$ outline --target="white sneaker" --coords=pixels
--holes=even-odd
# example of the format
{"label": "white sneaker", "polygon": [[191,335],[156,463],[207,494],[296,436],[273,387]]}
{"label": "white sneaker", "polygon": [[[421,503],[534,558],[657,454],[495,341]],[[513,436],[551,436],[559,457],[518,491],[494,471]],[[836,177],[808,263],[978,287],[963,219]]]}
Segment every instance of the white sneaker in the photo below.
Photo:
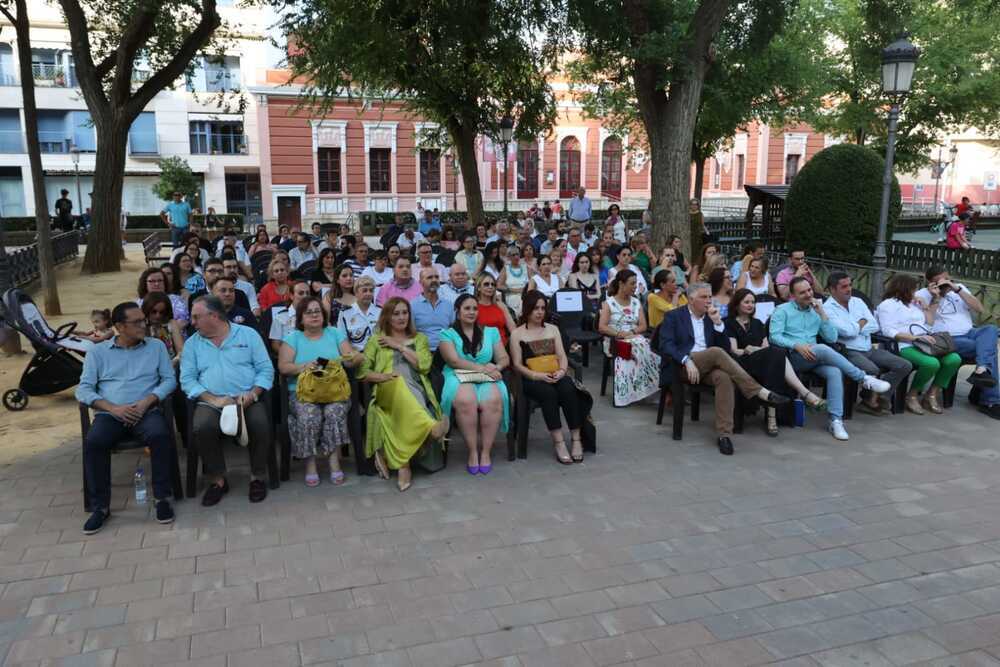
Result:
{"label": "white sneaker", "polygon": [[835,439],[842,441],[846,441],[849,440],[849,435],[845,429],[841,419],[830,419],[828,429]]}
{"label": "white sneaker", "polygon": [[887,393],[891,388],[891,384],[872,375],[865,375],[862,381],[863,388],[878,394]]}

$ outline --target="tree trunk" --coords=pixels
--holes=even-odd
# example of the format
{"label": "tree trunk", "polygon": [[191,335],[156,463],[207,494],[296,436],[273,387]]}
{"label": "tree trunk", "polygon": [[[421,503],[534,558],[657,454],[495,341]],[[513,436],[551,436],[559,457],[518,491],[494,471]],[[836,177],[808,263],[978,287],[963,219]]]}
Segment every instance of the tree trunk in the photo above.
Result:
{"label": "tree trunk", "polygon": [[25,122],[25,132],[34,197],[40,281],[46,315],[62,315],[58,291],[54,255],[51,238],[51,227],[41,159],[30,42],[28,16],[25,0],[16,0],[16,18],[15,25]]}
{"label": "tree trunk", "polygon": [[449,133],[457,152],[465,191],[469,228],[474,229],[483,220],[483,202],[475,148],[476,132],[468,128],[472,125],[461,123],[457,120],[453,120],[448,123]]}
{"label": "tree trunk", "polygon": [[[653,117],[656,126],[650,127],[648,120],[644,125],[650,141],[652,169],[651,175],[653,214],[655,222],[653,230],[653,245],[658,248],[666,246],[668,235],[675,234],[681,238],[684,251],[692,262],[697,258],[691,257],[693,241],[696,245],[700,239],[691,239],[688,207],[691,189],[690,169],[692,157],[692,143],[703,79],[693,77],[671,87],[673,93],[669,99],[661,105]],[[644,119],[650,118],[650,114],[643,113]]]}
{"label": "tree trunk", "polygon": [[700,203],[702,201],[705,167],[705,160],[696,154],[694,163],[695,167],[694,184],[694,189],[693,198],[697,199]]}
{"label": "tree trunk", "polygon": [[98,149],[95,162],[101,167],[95,170],[93,186],[91,224],[83,270],[90,273],[115,272],[120,271],[122,257],[120,220],[127,140],[129,125],[115,118],[95,119]]}

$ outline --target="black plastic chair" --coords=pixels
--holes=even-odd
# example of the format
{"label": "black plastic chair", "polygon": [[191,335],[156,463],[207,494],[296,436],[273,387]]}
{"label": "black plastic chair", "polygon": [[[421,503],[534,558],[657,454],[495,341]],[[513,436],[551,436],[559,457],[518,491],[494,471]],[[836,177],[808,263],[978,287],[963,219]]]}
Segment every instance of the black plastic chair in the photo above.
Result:
{"label": "black plastic chair", "polygon": [[[162,415],[169,432],[174,441],[174,453],[171,473],[174,501],[181,501],[184,497],[184,490],[182,486],[177,450],[177,446],[172,405],[172,400],[168,399],[160,404]],[[92,423],[90,407],[83,403],[79,403],[79,409],[81,428],[81,446],[88,433]],[[120,442],[112,449],[112,453],[119,453],[124,451],[144,448],[145,444],[141,440],[134,438],[129,438]],[[84,462],[83,481],[84,507],[87,512],[91,511],[91,494],[86,481],[85,466]]]}
{"label": "black plastic chair", "polygon": [[[361,413],[361,407],[365,398],[364,385],[356,379],[354,369],[345,368],[350,382],[351,396],[348,418],[348,426],[356,466],[357,474],[370,476],[376,474],[373,461],[365,456],[365,428]],[[290,478],[290,434],[288,429],[289,411],[289,391],[287,378],[276,371],[276,378],[278,385],[278,395],[280,420],[276,429],[276,444],[280,444],[281,451],[280,464],[280,479],[287,482]],[[345,446],[341,451],[342,455],[350,455],[350,447]],[[370,391],[366,394],[370,399]]]}
{"label": "black plastic chair", "polygon": [[[188,439],[186,489],[187,497],[196,497],[197,491],[198,465],[199,461],[198,444],[193,431],[193,420],[197,402],[188,397],[187,402],[188,416],[187,423]],[[272,428],[272,446],[268,455],[268,485],[271,490],[280,488],[279,473],[275,449],[277,435]],[[272,391],[264,391],[258,400],[268,412],[268,423],[274,423],[271,405],[272,397]]]}
{"label": "black plastic chair", "polygon": [[[582,289],[563,288],[558,290],[553,300],[553,311],[558,317],[558,326],[563,333],[565,339],[572,343],[579,343],[583,350],[583,365],[588,368],[591,346],[601,341],[602,336],[594,330],[595,315],[593,306]],[[565,295],[560,309],[560,294],[567,295],[579,295],[580,305],[578,309],[574,302],[571,306]],[[571,300],[575,301],[575,297],[571,296]]]}
{"label": "black plastic chair", "polygon": [[308,260],[304,262],[296,269],[292,273],[292,278],[296,280],[306,280],[314,271],[317,265],[317,260]]}
{"label": "black plastic chair", "polygon": [[[515,461],[515,439],[516,441],[516,458],[527,459],[527,443],[532,413],[539,408],[540,404],[526,396],[523,391],[522,379],[518,373],[514,372],[505,378],[513,403],[513,423],[507,433],[508,447],[508,461]],[[582,368],[578,363],[570,361],[569,366],[578,381],[582,381]],[[589,443],[585,440],[583,444],[584,451],[590,453],[596,453],[596,443]]]}

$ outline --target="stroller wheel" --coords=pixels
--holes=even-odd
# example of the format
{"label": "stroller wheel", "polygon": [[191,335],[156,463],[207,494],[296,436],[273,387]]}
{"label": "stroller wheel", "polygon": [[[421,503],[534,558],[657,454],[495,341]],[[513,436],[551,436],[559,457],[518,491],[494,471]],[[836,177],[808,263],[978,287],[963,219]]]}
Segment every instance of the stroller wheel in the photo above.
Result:
{"label": "stroller wheel", "polygon": [[7,390],[3,395],[3,403],[6,408],[11,411],[19,411],[23,410],[27,407],[29,400],[28,395],[20,389],[15,389]]}

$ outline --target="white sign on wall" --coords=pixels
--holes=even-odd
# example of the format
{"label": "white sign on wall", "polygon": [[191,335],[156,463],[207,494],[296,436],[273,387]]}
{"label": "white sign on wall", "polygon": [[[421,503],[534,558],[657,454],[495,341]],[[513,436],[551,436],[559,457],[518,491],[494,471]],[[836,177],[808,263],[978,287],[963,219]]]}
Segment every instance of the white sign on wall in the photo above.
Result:
{"label": "white sign on wall", "polygon": [[986,172],[984,175],[984,179],[983,184],[984,190],[991,191],[997,190],[997,186],[998,176],[997,172]]}

